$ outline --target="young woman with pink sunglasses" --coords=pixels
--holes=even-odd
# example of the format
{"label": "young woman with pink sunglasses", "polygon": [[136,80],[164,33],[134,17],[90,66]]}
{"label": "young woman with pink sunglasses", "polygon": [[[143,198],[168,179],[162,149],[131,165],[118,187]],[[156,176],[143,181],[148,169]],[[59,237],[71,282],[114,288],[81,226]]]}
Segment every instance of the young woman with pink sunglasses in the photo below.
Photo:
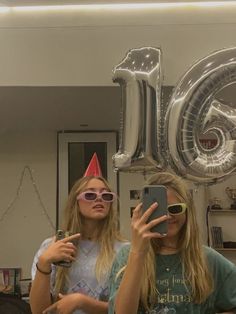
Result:
{"label": "young woman with pink sunglasses", "polygon": [[[119,233],[117,223],[117,211],[114,205],[116,198],[116,194],[112,192],[106,180],[102,177],[88,176],[77,181],[72,188],[69,195],[65,211],[63,230],[73,235],[57,241],[55,239],[47,239],[41,246],[34,259],[32,270],[32,274],[33,282],[30,295],[30,302],[33,314],[51,313],[70,314],[94,313],[99,314],[105,314],[108,310],[108,279],[112,263],[116,253],[120,248],[126,244],[122,239]],[[62,260],[72,267],[65,267],[57,266]]]}

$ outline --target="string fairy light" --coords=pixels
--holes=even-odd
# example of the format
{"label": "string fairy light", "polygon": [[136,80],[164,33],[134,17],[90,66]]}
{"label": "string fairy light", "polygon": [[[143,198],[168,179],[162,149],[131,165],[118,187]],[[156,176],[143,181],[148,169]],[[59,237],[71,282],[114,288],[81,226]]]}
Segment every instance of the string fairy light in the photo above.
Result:
{"label": "string fairy light", "polygon": [[19,197],[21,192],[22,187],[24,178],[27,172],[28,172],[29,176],[35,192],[37,196],[39,202],[43,213],[46,217],[52,229],[55,230],[55,227],[51,219],[43,202],[38,189],[35,181],[33,175],[33,173],[30,167],[26,165],[22,171],[19,182],[16,192],[16,194],[9,204],[0,217],[0,223],[4,221],[11,209]]}

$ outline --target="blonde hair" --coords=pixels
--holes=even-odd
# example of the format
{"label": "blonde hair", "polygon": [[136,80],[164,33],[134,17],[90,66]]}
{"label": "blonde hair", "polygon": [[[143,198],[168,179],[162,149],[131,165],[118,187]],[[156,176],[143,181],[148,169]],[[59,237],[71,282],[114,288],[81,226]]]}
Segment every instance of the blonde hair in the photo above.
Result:
{"label": "blonde hair", "polygon": [[[186,203],[187,207],[186,216],[186,221],[180,232],[177,247],[180,253],[181,260],[182,262],[183,276],[187,285],[191,286],[191,291],[190,291],[192,298],[195,303],[203,303],[213,290],[213,279],[208,268],[208,265],[202,249],[196,217],[195,208],[193,202],[192,197],[185,184],[178,176],[166,172],[162,172],[151,176],[146,183],[153,185],[164,185],[175,193],[180,202]],[[160,243],[157,239],[150,241],[150,247],[144,263],[144,268],[142,278],[142,284],[140,300],[145,309],[150,309],[150,304],[155,304],[156,302],[158,293],[156,285],[156,270],[155,255],[160,249]]]}
{"label": "blonde hair", "polygon": [[[97,241],[100,245],[100,249],[98,257],[96,263],[95,272],[97,280],[101,280],[104,273],[108,271],[111,267],[114,257],[114,244],[115,240],[124,241],[120,235],[118,228],[117,210],[113,208],[113,203],[111,203],[109,212],[105,219],[102,220],[99,230]],[[79,208],[79,204],[77,200],[77,196],[86,189],[87,184],[93,179],[99,180],[103,182],[108,191],[112,191],[111,190],[108,183],[103,177],[90,176],[88,177],[84,177],[75,182],[69,194],[66,206],[64,212],[64,223],[61,229],[68,231],[73,234],[80,232],[82,229],[82,219]],[[55,295],[61,292],[65,292],[68,279],[68,269],[60,267],[57,271],[56,277],[55,288]]]}

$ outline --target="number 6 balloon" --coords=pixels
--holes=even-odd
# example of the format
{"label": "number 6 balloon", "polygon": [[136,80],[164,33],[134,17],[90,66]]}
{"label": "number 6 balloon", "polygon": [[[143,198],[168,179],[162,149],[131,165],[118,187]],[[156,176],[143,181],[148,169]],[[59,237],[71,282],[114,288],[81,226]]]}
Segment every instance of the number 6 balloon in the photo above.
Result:
{"label": "number 6 balloon", "polygon": [[[236,110],[230,106],[221,102],[216,99],[216,94],[225,87],[230,84],[236,82],[236,48],[230,48],[215,52],[199,61],[190,68],[177,85],[173,93],[169,104],[166,118],[167,124],[166,134],[168,146],[169,158],[169,162],[173,169],[179,174],[198,182],[214,182],[226,176],[236,169]],[[205,149],[201,143],[201,134],[214,134],[217,141],[216,145],[210,149]]]}
{"label": "number 6 balloon", "polygon": [[[197,62],[185,73],[175,88],[166,110],[160,102],[161,84],[161,68],[160,59],[161,53],[159,49],[148,47],[138,49],[132,49],[121,63],[114,70],[114,80],[120,83],[123,93],[120,130],[120,145],[118,153],[113,156],[114,165],[117,170],[126,171],[131,170],[135,171],[162,170],[168,165],[178,174],[199,183],[203,182],[214,183],[222,179],[234,171],[236,167],[236,109],[222,100],[217,99],[217,93],[225,87],[236,82],[236,48],[223,49],[213,53]],[[207,149],[201,144],[201,135],[213,134],[217,141],[215,146]]]}

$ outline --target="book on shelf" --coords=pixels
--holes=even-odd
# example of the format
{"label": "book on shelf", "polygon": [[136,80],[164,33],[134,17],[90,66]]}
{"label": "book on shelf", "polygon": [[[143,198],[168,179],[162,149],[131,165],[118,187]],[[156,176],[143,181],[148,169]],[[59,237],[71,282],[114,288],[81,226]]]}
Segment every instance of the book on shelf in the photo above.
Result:
{"label": "book on shelf", "polygon": [[223,248],[223,238],[222,227],[214,226],[211,227],[212,242],[212,246],[215,248]]}

